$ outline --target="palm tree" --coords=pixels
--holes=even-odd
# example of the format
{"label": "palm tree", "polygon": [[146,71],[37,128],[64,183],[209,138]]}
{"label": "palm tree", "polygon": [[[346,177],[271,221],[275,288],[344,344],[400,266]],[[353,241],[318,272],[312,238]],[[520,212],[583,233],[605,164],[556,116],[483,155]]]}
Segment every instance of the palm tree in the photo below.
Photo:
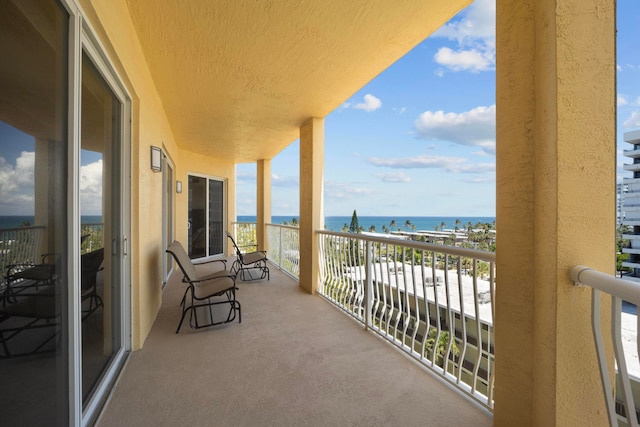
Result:
{"label": "palm tree", "polygon": [[411,229],[412,224],[410,220],[408,219],[407,219],[404,224],[405,228],[409,229],[410,227]]}
{"label": "palm tree", "polygon": [[441,223],[441,229],[444,230],[446,226],[446,224],[443,220]]}
{"label": "palm tree", "polygon": [[389,228],[385,225],[384,226],[383,224],[382,229],[384,233],[388,233],[389,232]]}
{"label": "palm tree", "polygon": [[436,344],[437,329],[432,327],[429,331],[427,339],[425,342],[425,349],[429,356],[430,359],[435,350],[435,354],[436,364],[442,368],[444,365],[444,358],[447,354],[447,350],[451,344],[450,353],[454,356],[458,356],[460,352],[459,348],[457,346],[455,339],[450,343],[450,337],[449,331],[441,331],[437,342]]}
{"label": "palm tree", "polygon": [[376,232],[376,228],[375,225],[371,225],[369,228],[369,232]]}
{"label": "palm tree", "polygon": [[435,231],[439,231],[440,229],[440,228],[437,224],[434,228]]}
{"label": "palm tree", "polygon": [[455,224],[455,231],[457,232],[459,229],[460,224],[461,226],[461,221],[458,219],[456,219]]}
{"label": "palm tree", "polygon": [[393,228],[396,227],[396,223],[395,219],[394,219],[390,221],[389,228]]}

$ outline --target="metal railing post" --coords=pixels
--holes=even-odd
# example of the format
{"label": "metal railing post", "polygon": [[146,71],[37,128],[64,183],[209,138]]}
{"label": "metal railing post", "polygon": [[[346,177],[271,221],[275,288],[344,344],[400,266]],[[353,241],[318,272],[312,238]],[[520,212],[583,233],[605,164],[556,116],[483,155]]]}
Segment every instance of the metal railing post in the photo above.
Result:
{"label": "metal railing post", "polygon": [[283,248],[284,245],[283,240],[283,228],[279,226],[279,266],[282,270],[283,266],[283,257],[284,253]]}
{"label": "metal railing post", "polygon": [[373,246],[371,241],[366,241],[365,248],[365,285],[364,289],[365,309],[365,331],[372,326],[372,312],[371,308],[372,306],[373,286],[372,273],[373,263],[372,248]]}

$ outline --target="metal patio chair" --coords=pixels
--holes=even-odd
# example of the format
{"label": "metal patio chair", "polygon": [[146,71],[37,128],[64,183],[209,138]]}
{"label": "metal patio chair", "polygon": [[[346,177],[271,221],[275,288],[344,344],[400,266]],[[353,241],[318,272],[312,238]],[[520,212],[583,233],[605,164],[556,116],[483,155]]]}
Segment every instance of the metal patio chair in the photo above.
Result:
{"label": "metal patio chair", "polygon": [[[178,333],[188,311],[190,313],[190,327],[196,329],[231,322],[238,316],[239,323],[241,323],[241,305],[236,299],[235,275],[224,270],[205,275],[199,275],[194,264],[190,259],[180,242],[175,241],[169,245],[166,251],[172,255],[183,273],[183,282],[188,285],[181,302],[182,314],[176,333]],[[214,319],[213,307],[222,304],[230,304],[229,311],[223,320]],[[198,308],[208,308],[208,319],[202,325],[198,319]]]}
{"label": "metal patio chair", "polygon": [[[269,281],[269,269],[267,266],[267,256],[265,251],[255,251],[243,253],[238,246],[230,233],[227,230],[226,234],[233,244],[236,254],[236,259],[233,264],[231,270],[231,274],[240,275],[241,280],[246,281],[263,279],[266,277]],[[255,278],[251,273],[256,269],[258,274]]]}

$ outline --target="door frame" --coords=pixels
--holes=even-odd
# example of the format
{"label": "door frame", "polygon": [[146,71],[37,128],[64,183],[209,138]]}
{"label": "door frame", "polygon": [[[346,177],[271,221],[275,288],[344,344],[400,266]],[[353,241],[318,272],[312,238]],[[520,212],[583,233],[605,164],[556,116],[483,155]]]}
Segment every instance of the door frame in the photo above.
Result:
{"label": "door frame", "polygon": [[[223,205],[222,210],[223,214],[222,223],[227,224],[228,191],[228,181],[226,178],[188,171],[187,176],[187,185],[189,185],[189,177],[192,176],[206,179],[205,206],[207,205],[205,222],[206,228],[206,240],[205,245],[207,254],[209,253],[209,215],[210,211],[208,207],[210,202],[209,197],[209,181],[212,180],[217,181],[222,183],[222,187],[223,195],[222,194]],[[226,258],[224,249],[223,252],[219,254],[211,255],[206,255],[200,258],[194,258],[194,260],[209,260]],[[225,248],[225,235],[222,236],[221,247]],[[190,209],[190,197],[188,197],[187,204],[187,213]],[[190,233],[189,226],[187,229],[187,234]]]}
{"label": "door frame", "polygon": [[[175,209],[176,199],[175,192],[176,172],[175,167],[169,156],[165,154],[165,150],[163,148],[163,158],[162,179],[163,183],[162,188],[162,249],[161,253],[162,263],[162,287],[165,287],[172,272],[174,264],[170,254],[167,254],[164,249],[175,239]],[[166,176],[168,167],[172,172],[171,183],[169,184]],[[171,200],[167,200],[169,193],[171,196]]]}
{"label": "door frame", "polygon": [[[74,243],[70,249],[69,265],[74,291],[68,295],[70,309],[69,330],[69,420],[71,425],[91,425],[97,418],[131,350],[131,272],[130,247],[132,202],[131,185],[131,145],[132,98],[121,77],[113,65],[91,24],[85,18],[85,14],[75,0],[62,0],[62,4],[71,5],[70,51],[69,55],[70,103],[70,164],[69,203],[69,241]],[[81,227],[79,190],[81,135],[82,57],[84,51],[111,89],[121,105],[119,121],[120,142],[119,157],[113,161],[120,161],[118,202],[121,207],[118,217],[113,219],[121,225],[115,248],[120,257],[120,266],[117,277],[113,277],[120,285],[120,298],[118,310],[120,314],[119,324],[120,347],[113,356],[103,375],[83,409],[82,392],[82,355],[80,291],[80,225]]]}

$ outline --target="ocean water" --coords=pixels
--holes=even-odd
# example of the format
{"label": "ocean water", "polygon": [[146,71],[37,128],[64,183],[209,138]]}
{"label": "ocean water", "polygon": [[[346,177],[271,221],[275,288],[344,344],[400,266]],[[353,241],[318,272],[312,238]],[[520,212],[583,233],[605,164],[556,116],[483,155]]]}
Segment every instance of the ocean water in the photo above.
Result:
{"label": "ocean water", "polygon": [[[27,216],[0,216],[0,229],[7,228],[12,228],[19,227],[24,224],[28,223],[34,226],[34,216],[25,215]],[[102,223],[102,217],[98,215],[99,216],[91,216],[87,215],[81,217],[81,224]]]}
{"label": "ocean water", "polygon": [[[465,228],[469,222],[473,225],[479,223],[493,223],[496,217],[483,217],[479,216],[469,217],[444,217],[398,216],[358,216],[358,224],[368,232],[371,226],[375,227],[375,231],[382,232],[384,225],[392,231],[399,230],[412,231],[415,225],[415,231],[434,231],[436,226],[442,229],[442,223],[445,223],[444,229],[455,229],[456,225],[456,220],[460,220],[459,228]],[[331,231],[340,231],[345,223],[348,227],[351,222],[351,216],[327,216],[325,219],[325,229]],[[272,216],[272,223],[277,224],[281,224],[286,221],[289,225],[294,217],[290,216]],[[256,222],[256,216],[237,216],[238,222]],[[392,221],[395,221],[395,226],[391,227]]]}

